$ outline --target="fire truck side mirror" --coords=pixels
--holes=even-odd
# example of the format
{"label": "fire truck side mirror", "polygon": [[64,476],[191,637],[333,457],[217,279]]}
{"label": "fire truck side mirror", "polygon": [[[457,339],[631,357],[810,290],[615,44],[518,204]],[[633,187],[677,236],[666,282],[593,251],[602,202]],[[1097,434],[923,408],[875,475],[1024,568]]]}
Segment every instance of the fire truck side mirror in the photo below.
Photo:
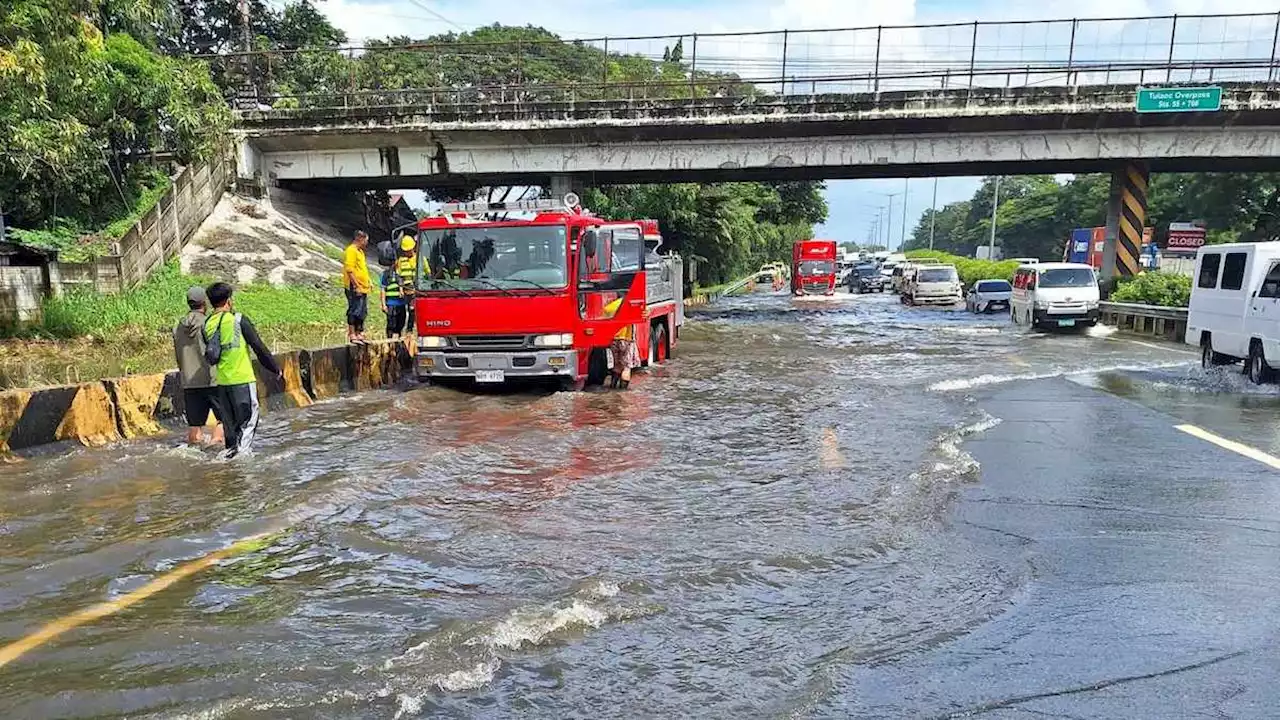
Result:
{"label": "fire truck side mirror", "polygon": [[598,238],[596,231],[591,228],[584,233],[582,241],[582,251],[585,257],[595,257],[597,252]]}

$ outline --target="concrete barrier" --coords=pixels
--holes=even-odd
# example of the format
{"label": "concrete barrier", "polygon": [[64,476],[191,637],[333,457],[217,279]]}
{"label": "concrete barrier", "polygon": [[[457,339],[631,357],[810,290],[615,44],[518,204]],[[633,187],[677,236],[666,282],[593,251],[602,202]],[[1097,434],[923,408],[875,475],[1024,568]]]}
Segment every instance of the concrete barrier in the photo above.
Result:
{"label": "concrete barrier", "polygon": [[0,395],[8,397],[0,403],[0,410],[4,415],[0,420],[0,429],[3,433],[3,447],[8,451],[17,451],[63,441],[74,441],[87,446],[96,446],[120,439],[115,405],[103,382],[94,382],[76,385],[30,390],[9,391]]}
{"label": "concrete barrier", "polygon": [[[174,398],[181,399],[180,380],[176,372],[171,374],[156,374],[132,376],[105,380],[103,383],[115,404],[117,428],[124,438],[134,438],[160,434],[165,431],[159,423],[176,413]],[[167,382],[170,393],[167,398],[164,393]]]}
{"label": "concrete barrier", "polygon": [[[86,445],[99,445],[124,438],[135,438],[164,434],[166,421],[181,418],[185,410],[180,378],[177,372],[161,373],[115,378],[83,384],[39,389],[19,389],[0,392],[0,456],[62,441],[74,441]],[[283,380],[264,374],[255,360],[260,402],[265,411],[305,407],[320,399],[335,397],[341,393],[389,387],[413,372],[413,346],[407,341],[385,341],[362,346],[348,346],[281,353],[275,356],[283,371]]]}
{"label": "concrete barrier", "polygon": [[1188,312],[1187,308],[1179,308],[1128,303],[1102,302],[1099,306],[1101,321],[1122,331],[1145,335],[1181,343],[1185,338]]}
{"label": "concrete barrier", "polygon": [[253,362],[255,371],[260,405],[267,411],[306,407],[313,404],[314,400],[304,387],[302,368],[304,351],[292,351],[273,355],[283,372],[283,380],[266,373],[255,358]]}
{"label": "concrete barrier", "polygon": [[313,399],[319,400],[335,397],[345,391],[354,391],[351,351],[351,346],[302,351],[300,358],[303,386]]}

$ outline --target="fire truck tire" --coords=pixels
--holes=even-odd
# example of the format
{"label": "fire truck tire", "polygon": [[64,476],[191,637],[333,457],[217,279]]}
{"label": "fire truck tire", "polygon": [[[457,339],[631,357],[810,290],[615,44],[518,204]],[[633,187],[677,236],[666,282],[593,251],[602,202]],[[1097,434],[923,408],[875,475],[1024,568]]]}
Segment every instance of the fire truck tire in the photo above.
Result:
{"label": "fire truck tire", "polygon": [[606,353],[608,352],[606,348],[593,348],[589,357],[586,381],[586,386],[598,386],[603,385],[608,374],[608,362]]}
{"label": "fire truck tire", "polygon": [[653,335],[653,355],[655,364],[661,364],[667,361],[670,356],[670,344],[667,331],[665,324],[658,324]]}

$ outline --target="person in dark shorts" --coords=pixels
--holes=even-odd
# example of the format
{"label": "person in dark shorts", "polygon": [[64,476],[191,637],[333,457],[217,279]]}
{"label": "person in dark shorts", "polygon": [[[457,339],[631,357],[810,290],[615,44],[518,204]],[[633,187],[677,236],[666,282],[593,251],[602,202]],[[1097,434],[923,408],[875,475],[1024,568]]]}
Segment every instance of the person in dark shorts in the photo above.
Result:
{"label": "person in dark shorts", "polygon": [[215,406],[216,395],[219,391],[215,386],[211,370],[205,358],[205,344],[203,338],[203,328],[206,318],[207,297],[204,289],[198,286],[192,286],[187,293],[188,314],[174,327],[173,336],[175,355],[182,385],[185,414],[188,427],[187,442],[193,446],[205,442],[203,430],[207,425],[211,412],[217,421],[213,428],[208,443],[223,442],[223,431],[220,414]]}
{"label": "person in dark shorts", "polygon": [[407,319],[407,311],[406,300],[400,276],[395,268],[386,268],[383,273],[380,280],[382,297],[381,307],[387,319],[386,335],[388,339],[401,337],[404,331]]}

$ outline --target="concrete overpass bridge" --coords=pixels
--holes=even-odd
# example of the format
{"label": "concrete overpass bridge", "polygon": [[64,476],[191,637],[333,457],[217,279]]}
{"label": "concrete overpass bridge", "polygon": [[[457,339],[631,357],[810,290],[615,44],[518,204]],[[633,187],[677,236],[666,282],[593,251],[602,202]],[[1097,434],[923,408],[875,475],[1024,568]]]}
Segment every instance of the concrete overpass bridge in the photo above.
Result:
{"label": "concrete overpass bridge", "polygon": [[[1137,272],[1149,171],[1280,171],[1280,91],[1276,44],[1280,34],[1280,13],[1266,15],[1142,18],[1123,22],[1170,25],[1166,52],[1102,59],[1077,48],[1077,36],[1094,20],[1015,24],[1023,31],[1044,29],[1045,49],[1031,62],[979,58],[992,48],[981,40],[986,24],[850,30],[875,33],[875,52],[851,73],[796,76],[787,72],[789,34],[783,31],[779,74],[746,76],[690,70],[683,80],[660,82],[507,83],[488,86],[352,89],[266,97],[267,102],[238,113],[239,169],[243,180],[284,187],[336,186],[357,189],[456,185],[460,179],[488,184],[544,184],[561,191],[578,184],[857,178],[1110,171],[1114,175],[1110,222],[1120,246],[1119,273]],[[927,62],[888,59],[884,39],[906,29],[919,33],[937,27],[973,29],[968,52]],[[1239,46],[1249,57],[1200,57],[1180,50],[1179,28],[1209,17],[1250,24]],[[1196,96],[1189,88],[1213,87],[1211,109],[1186,112],[1136,112],[1138,90],[1154,86]],[[1069,29],[1064,58],[1050,36]],[[402,48],[397,52],[431,52],[430,48]]]}

